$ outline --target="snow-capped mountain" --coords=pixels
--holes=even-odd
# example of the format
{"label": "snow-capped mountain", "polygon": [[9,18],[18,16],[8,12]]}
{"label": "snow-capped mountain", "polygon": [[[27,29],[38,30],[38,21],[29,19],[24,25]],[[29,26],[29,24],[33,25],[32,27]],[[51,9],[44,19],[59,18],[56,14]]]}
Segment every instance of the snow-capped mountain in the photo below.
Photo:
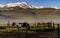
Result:
{"label": "snow-capped mountain", "polygon": [[18,2],[16,3],[10,3],[5,5],[4,8],[16,7],[24,8],[24,9],[28,8],[32,8],[33,7],[25,2]]}
{"label": "snow-capped mountain", "polygon": [[[46,8],[47,7],[42,6],[37,6],[31,5],[25,2],[18,2],[16,3],[10,3],[3,5],[0,4],[0,8],[4,9],[5,10],[11,10],[16,8],[20,8],[27,9],[27,8],[34,9]],[[55,7],[50,7],[48,8],[53,8],[58,9]]]}

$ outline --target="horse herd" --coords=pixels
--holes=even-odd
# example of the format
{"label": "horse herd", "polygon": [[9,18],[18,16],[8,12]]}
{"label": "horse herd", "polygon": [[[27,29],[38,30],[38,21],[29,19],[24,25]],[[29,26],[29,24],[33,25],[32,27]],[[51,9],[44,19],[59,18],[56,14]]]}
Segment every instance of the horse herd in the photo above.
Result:
{"label": "horse herd", "polygon": [[[13,22],[12,25],[12,27],[17,26],[18,30],[20,30],[18,29],[24,27],[28,29],[26,30],[30,30],[30,26],[31,27],[29,23],[25,22],[22,23],[18,22],[20,23]],[[52,22],[47,22],[49,23],[37,23],[36,27],[37,27],[44,26],[42,27],[48,26],[50,28],[52,24],[50,23]]]}
{"label": "horse herd", "polygon": [[14,22],[12,23],[12,27],[16,25],[19,31],[19,28],[24,27],[28,29],[29,31],[30,27],[29,23],[26,22],[22,23],[18,23],[18,24]]}

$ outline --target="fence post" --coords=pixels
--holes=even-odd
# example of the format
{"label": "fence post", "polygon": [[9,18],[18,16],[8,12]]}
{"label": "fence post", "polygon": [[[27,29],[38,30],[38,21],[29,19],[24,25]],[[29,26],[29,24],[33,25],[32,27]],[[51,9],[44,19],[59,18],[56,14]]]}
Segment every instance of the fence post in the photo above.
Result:
{"label": "fence post", "polygon": [[59,38],[59,23],[58,25],[58,38]]}
{"label": "fence post", "polygon": [[28,29],[26,29],[26,38],[28,38]]}
{"label": "fence post", "polygon": [[9,27],[8,31],[9,33],[10,29],[10,21],[8,21],[7,26],[8,29]]}
{"label": "fence post", "polygon": [[55,29],[54,22],[53,24],[53,31]]}

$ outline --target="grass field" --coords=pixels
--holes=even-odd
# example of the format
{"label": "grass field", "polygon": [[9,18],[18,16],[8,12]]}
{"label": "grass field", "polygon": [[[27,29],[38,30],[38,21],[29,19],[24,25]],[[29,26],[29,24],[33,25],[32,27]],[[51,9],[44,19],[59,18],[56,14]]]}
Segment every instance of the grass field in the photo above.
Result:
{"label": "grass field", "polygon": [[[26,31],[26,28],[20,28],[19,27],[20,31],[18,31],[17,27],[11,27],[11,24],[10,27],[7,27],[7,24],[0,24],[0,38],[57,38],[58,37],[57,35],[58,33],[57,32],[57,28],[56,26],[54,32],[53,29],[49,30],[50,29],[43,29],[40,27],[36,27],[36,25],[31,26],[30,29],[31,30]],[[32,24],[31,23],[31,25],[32,25]],[[1,29],[1,27],[2,27],[2,28]],[[6,28],[3,28],[4,27]]]}
{"label": "grass field", "polygon": [[[11,23],[8,27],[7,24],[0,24],[0,32],[18,32],[18,29],[16,26],[12,27]],[[47,30],[48,32],[49,28],[47,27],[44,28],[43,26],[41,26],[37,27],[35,24],[31,23],[30,26],[30,30],[28,31],[40,31]],[[26,28],[22,27],[23,28],[19,28],[21,30],[19,32],[24,31],[22,32],[26,31]],[[56,31],[58,27],[57,26],[57,25],[54,25],[56,27],[54,28]],[[53,25],[52,28],[50,28],[50,30],[54,30],[53,29]]]}

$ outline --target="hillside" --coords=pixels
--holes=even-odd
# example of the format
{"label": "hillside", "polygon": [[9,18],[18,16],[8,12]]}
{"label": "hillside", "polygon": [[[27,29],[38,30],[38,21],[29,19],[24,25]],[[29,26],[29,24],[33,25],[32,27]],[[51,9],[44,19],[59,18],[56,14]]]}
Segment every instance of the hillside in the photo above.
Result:
{"label": "hillside", "polygon": [[[26,22],[32,22],[30,23],[35,22],[41,22],[52,21],[50,20],[54,21],[59,22],[60,16],[60,9],[47,8],[43,8],[45,9],[26,9],[14,10],[5,10],[0,12],[0,19],[3,20],[5,20],[6,23],[9,19],[12,23],[13,21]],[[5,21],[3,21],[3,22],[4,22]]]}

